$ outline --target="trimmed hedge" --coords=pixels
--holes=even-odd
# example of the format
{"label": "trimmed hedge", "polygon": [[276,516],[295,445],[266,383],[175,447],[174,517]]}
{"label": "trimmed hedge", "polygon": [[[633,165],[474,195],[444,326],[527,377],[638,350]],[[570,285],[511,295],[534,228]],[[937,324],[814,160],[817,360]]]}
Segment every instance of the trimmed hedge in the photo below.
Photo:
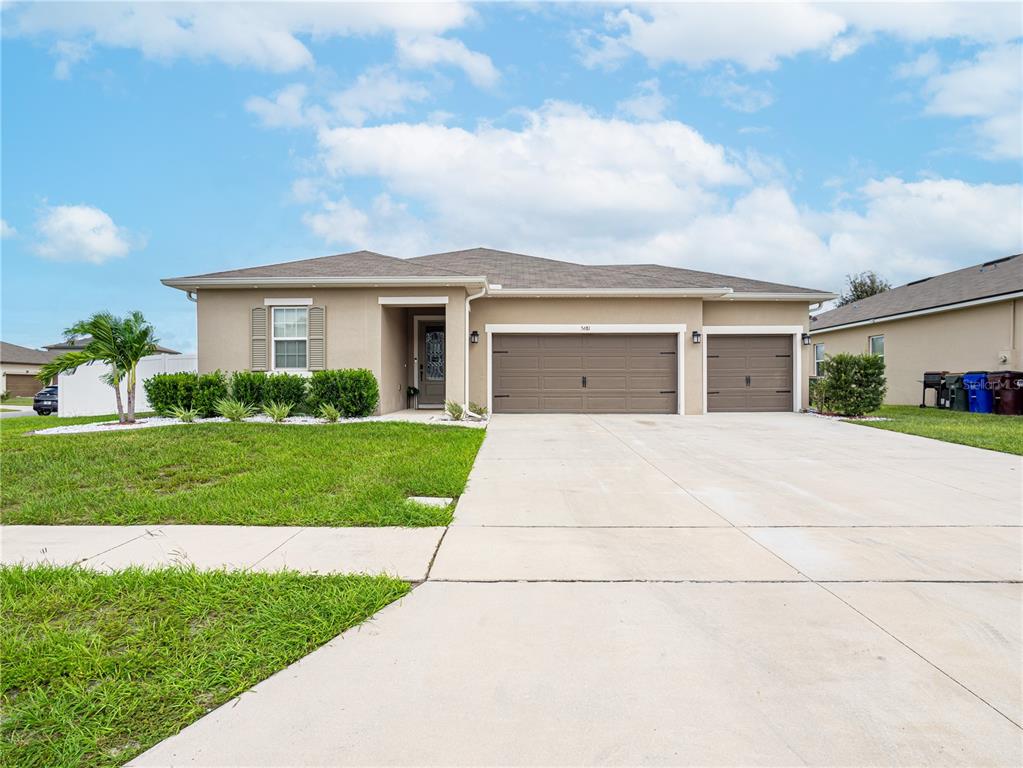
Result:
{"label": "trimmed hedge", "polygon": [[173,408],[192,409],[198,412],[201,417],[208,417],[216,415],[215,404],[217,400],[227,397],[228,391],[227,379],[224,373],[218,371],[200,375],[190,372],[156,374],[143,382],[143,387],[150,405],[155,412],[162,416],[170,416]]}
{"label": "trimmed hedge", "polygon": [[875,355],[853,355],[845,353],[827,357],[821,366],[821,375],[814,381],[812,396],[814,406],[823,413],[834,413],[844,416],[861,416],[876,410],[882,405],[887,390],[884,359]]}
{"label": "trimmed hedge", "polygon": [[309,402],[315,412],[324,404],[335,406],[345,418],[369,416],[375,411],[379,402],[379,387],[375,376],[368,369],[339,369],[313,372],[310,382]]}
{"label": "trimmed hedge", "polygon": [[262,406],[264,399],[263,395],[266,375],[263,371],[236,371],[231,376],[230,386],[231,398],[252,406]]}
{"label": "trimmed hedge", "polygon": [[300,375],[285,373],[276,373],[265,376],[262,388],[262,398],[260,405],[264,406],[270,403],[288,404],[294,408],[305,402],[306,394],[307,378]]}

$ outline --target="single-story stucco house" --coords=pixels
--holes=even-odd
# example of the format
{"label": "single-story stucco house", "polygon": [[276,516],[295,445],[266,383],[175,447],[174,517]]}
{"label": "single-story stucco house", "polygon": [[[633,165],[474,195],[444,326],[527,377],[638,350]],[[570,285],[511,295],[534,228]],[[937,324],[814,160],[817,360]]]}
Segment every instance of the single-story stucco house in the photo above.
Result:
{"label": "single-story stucco house", "polygon": [[57,355],[49,351],[28,348],[0,341],[0,392],[8,393],[12,396],[32,396],[44,386],[36,377],[42,366]]}
{"label": "single-story stucco house", "polygon": [[923,374],[928,371],[968,372],[973,371],[1023,370],[1023,253],[932,277],[921,279],[815,316],[811,323],[815,368],[825,356],[841,353],[863,354],[868,352],[884,355],[888,385],[887,402],[893,404],[920,404]]}
{"label": "single-story stucco house", "polygon": [[400,259],[366,251],[162,280],[164,284],[185,291],[197,305],[198,370],[306,371],[360,366],[372,370],[380,382],[382,414],[407,408],[407,387],[418,387],[417,408],[443,407],[445,400],[479,403],[494,412],[609,412],[702,414],[707,411],[793,411],[807,405],[809,308],[836,295],[823,291],[652,264],[591,266],[487,249],[474,249]]}

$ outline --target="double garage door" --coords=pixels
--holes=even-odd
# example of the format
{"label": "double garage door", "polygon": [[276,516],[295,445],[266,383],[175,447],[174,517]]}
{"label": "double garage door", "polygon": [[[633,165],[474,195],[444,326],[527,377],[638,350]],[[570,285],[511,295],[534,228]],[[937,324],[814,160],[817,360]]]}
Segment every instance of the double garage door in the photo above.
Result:
{"label": "double garage door", "polygon": [[616,335],[581,334],[548,335],[500,334],[493,337],[492,364],[493,410],[498,413],[677,413],[677,335],[666,334]]}
{"label": "double garage door", "polygon": [[[492,363],[493,408],[495,413],[678,413],[678,379],[677,336],[672,334],[614,334],[500,334],[493,336]],[[707,335],[707,405],[710,412],[737,411],[788,411],[792,409],[792,336]]]}

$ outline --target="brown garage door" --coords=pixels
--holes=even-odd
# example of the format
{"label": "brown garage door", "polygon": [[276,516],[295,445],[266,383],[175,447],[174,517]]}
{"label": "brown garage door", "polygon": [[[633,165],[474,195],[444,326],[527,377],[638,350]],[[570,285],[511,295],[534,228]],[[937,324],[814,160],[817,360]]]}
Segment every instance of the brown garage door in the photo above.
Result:
{"label": "brown garage door", "polygon": [[32,396],[41,390],[43,386],[35,376],[23,374],[7,374],[5,378],[7,390],[12,396]]}
{"label": "brown garage door", "polygon": [[571,413],[677,413],[677,337],[673,335],[528,335],[494,335],[492,373],[494,411],[498,413],[566,412]]}
{"label": "brown garage door", "polygon": [[792,336],[758,336],[716,335],[707,336],[707,411],[715,412],[791,411],[793,407]]}

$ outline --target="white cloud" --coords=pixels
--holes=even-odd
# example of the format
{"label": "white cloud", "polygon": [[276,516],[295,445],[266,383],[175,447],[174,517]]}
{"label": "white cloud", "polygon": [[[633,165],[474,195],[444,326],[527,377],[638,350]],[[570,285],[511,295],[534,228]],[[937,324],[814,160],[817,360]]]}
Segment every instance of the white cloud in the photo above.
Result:
{"label": "white cloud", "polygon": [[693,3],[635,4],[632,8],[605,15],[604,32],[584,31],[575,36],[586,66],[610,65],[635,52],[657,65],[671,61],[698,68],[713,62],[734,62],[752,71],[773,69],[780,60],[807,52],[828,53],[833,60],[847,56],[879,34],[913,42],[953,38],[988,45],[1013,40],[1023,34],[1021,16],[1016,3],[925,2],[915,3],[820,3],[792,2],[785,3],[715,4]]}
{"label": "white cloud", "polygon": [[[465,2],[436,3],[191,3],[181,2],[93,3],[68,2],[64,3],[31,3],[4,9],[4,34],[54,37],[59,45],[100,46],[137,49],[147,58],[168,61],[181,58],[198,60],[217,59],[228,64],[285,73],[313,65],[314,57],[304,40],[319,41],[335,37],[386,34],[408,37],[437,35],[463,25],[475,14]],[[76,60],[67,47],[57,50],[59,75],[67,75]],[[461,56],[470,58],[473,53],[465,49]]]}
{"label": "white cloud", "polygon": [[749,113],[757,112],[773,104],[774,100],[773,93],[767,89],[762,89],[741,83],[730,76],[710,78],[704,87],[704,92],[720,99],[724,105],[738,112]]}
{"label": "white cloud", "polygon": [[34,246],[35,252],[41,257],[55,261],[70,262],[76,261],[101,264],[109,260],[126,256],[133,248],[142,244],[126,230],[116,225],[110,216],[99,208],[86,205],[47,206],[42,210],[36,223],[37,241]]}
{"label": "white cloud", "polygon": [[305,100],[307,93],[307,87],[302,84],[292,84],[277,92],[272,99],[261,97],[250,97],[245,104],[245,108],[250,112],[258,116],[265,126],[275,128],[293,128],[306,126],[310,123],[305,110]]}
{"label": "white cloud", "polygon": [[0,238],[4,239],[15,236],[17,232],[15,228],[7,223],[5,219],[0,218]]}
{"label": "white cloud", "polygon": [[870,182],[835,206],[818,211],[797,206],[784,186],[786,172],[773,160],[711,144],[689,126],[670,120],[635,122],[599,116],[572,105],[552,103],[525,115],[519,128],[498,128],[484,123],[472,130],[425,123],[321,129],[318,133],[325,173],[335,181],[369,177],[385,192],[366,206],[352,197],[324,203],[305,217],[306,224],[329,243],[406,255],[486,243],[511,250],[587,262],[650,261],[826,288],[839,286],[845,273],[874,268],[896,282],[1023,250],[1023,192],[1020,185],[971,184],[953,179],[908,180],[893,178]]}
{"label": "white cloud", "polygon": [[999,46],[981,51],[973,60],[955,63],[944,72],[930,75],[924,84],[924,92],[929,101],[925,111],[929,114],[976,119],[982,153],[1001,158],[1016,158],[1023,155],[1023,46],[1016,44]]}
{"label": "white cloud", "polygon": [[623,115],[633,117],[639,120],[660,120],[668,104],[668,99],[661,93],[658,79],[651,79],[639,83],[635,94],[630,98],[620,101],[616,105],[616,112]]}
{"label": "white cloud", "polygon": [[54,68],[54,78],[62,80],[70,79],[72,67],[89,56],[90,52],[90,47],[87,43],[70,40],[59,40],[51,47],[51,54],[57,58]]}
{"label": "white cloud", "polygon": [[896,77],[903,78],[922,78],[927,77],[935,73],[939,70],[941,64],[940,59],[934,50],[929,50],[912,60],[904,63],[898,66],[895,71]]}
{"label": "white cloud", "polygon": [[474,84],[483,88],[490,88],[497,84],[500,76],[490,58],[484,54],[470,50],[460,41],[435,35],[399,35],[397,45],[398,57],[404,65],[415,67],[432,67],[439,64],[447,64],[461,68]]}
{"label": "white cloud", "polygon": [[409,103],[422,101],[430,96],[430,91],[423,84],[403,79],[385,68],[377,67],[362,73],[350,87],[332,96],[330,102],[336,115],[345,123],[361,125],[368,119],[374,117],[388,117],[402,113],[406,110]]}

